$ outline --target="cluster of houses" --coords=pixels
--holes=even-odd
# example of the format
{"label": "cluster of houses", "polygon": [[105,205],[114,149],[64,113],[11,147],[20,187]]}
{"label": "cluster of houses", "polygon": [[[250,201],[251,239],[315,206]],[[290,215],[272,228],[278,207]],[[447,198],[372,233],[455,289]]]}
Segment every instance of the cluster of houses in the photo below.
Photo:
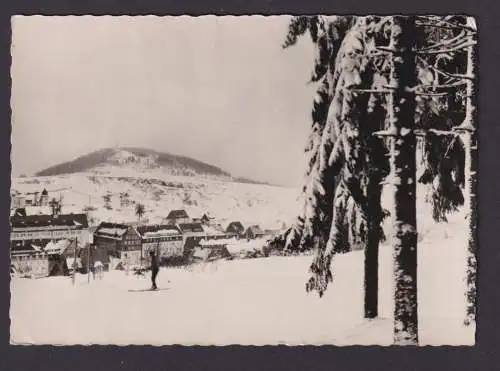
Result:
{"label": "cluster of houses", "polygon": [[12,206],[15,209],[28,207],[33,206],[49,206],[49,194],[47,190],[48,189],[44,189],[40,192],[37,191],[24,195],[17,191],[15,191],[11,194]]}
{"label": "cluster of houses", "polygon": [[122,223],[102,222],[96,227],[89,227],[87,215],[83,213],[77,214],[55,214],[31,215],[26,212],[26,208],[17,208],[11,217],[11,273],[29,277],[43,277],[53,275],[66,275],[72,269],[80,269],[85,272],[92,268],[96,262],[106,270],[141,266],[148,263],[148,250],[155,249],[159,255],[161,261],[166,264],[173,264],[186,262],[196,248],[212,248],[219,247],[231,239],[253,239],[263,237],[273,232],[263,231],[259,226],[253,225],[246,228],[238,221],[230,222],[225,229],[209,214],[205,214],[200,218],[190,218],[185,210],[172,210],[160,225],[138,225]]}

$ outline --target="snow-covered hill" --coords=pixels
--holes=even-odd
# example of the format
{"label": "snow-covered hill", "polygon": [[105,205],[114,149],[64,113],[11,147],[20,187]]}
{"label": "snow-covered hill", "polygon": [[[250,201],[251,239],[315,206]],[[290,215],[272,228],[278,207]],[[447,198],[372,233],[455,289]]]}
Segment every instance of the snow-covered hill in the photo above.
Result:
{"label": "snow-covered hill", "polygon": [[[12,191],[27,194],[46,189],[49,193],[49,198],[63,196],[63,212],[79,212],[90,209],[89,214],[94,224],[103,221],[128,222],[136,221],[135,204],[140,203],[145,205],[146,212],[144,216],[150,223],[160,223],[172,209],[185,209],[192,218],[200,217],[206,212],[210,213],[225,226],[229,221],[240,220],[244,225],[259,224],[263,228],[280,228],[283,223],[290,224],[298,211],[296,202],[299,190],[260,184],[244,183],[226,180],[217,180],[194,176],[178,176],[166,174],[160,171],[136,172],[128,167],[122,167],[118,165],[114,168],[107,165],[105,173],[78,173],[63,175],[12,179]],[[105,200],[105,196],[109,194],[110,198],[108,206]]]}
{"label": "snow-covered hill", "polygon": [[99,150],[77,158],[71,161],[62,163],[48,168],[38,172],[35,176],[50,176],[84,172],[89,172],[101,174],[111,174],[116,172],[117,170],[131,172],[138,174],[147,174],[152,172],[157,174],[172,175],[197,176],[226,180],[232,179],[231,175],[218,167],[187,157],[160,152],[148,149],[127,147],[123,148],[107,148]]}
{"label": "snow-covered hill", "polygon": [[104,221],[127,222],[136,221],[135,206],[139,202],[145,205],[146,211],[144,218],[151,223],[160,223],[172,209],[185,209],[192,218],[200,217],[208,211],[222,224],[237,220],[241,221],[244,225],[259,224],[262,228],[275,229],[290,223],[297,212],[297,190],[283,187],[279,187],[235,177],[217,167],[190,158],[168,154],[146,149],[130,148],[114,148],[100,150],[44,170],[32,177],[12,178],[12,192],[32,198],[35,192],[41,193],[44,188],[49,192],[49,199],[63,197],[63,213],[88,211],[92,225]]}

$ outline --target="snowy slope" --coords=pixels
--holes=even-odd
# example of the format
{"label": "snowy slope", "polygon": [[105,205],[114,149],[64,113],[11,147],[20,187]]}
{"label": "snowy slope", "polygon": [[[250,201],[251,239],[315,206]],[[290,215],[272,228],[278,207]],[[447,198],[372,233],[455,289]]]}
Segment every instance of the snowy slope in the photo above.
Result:
{"label": "snowy slope", "polygon": [[[392,262],[390,245],[391,223],[387,220],[385,229],[389,239],[380,252],[380,318],[370,321],[363,320],[363,252],[354,252],[336,257],[333,263],[335,280],[322,299],[304,289],[311,257],[275,257],[247,260],[220,261],[187,269],[161,268],[158,286],[169,289],[153,293],[128,291],[149,286],[149,280],[114,271],[105,274],[104,279],[87,284],[87,277],[80,276],[75,288],[68,277],[53,277],[36,280],[13,279],[11,283],[11,341],[20,343],[55,344],[219,344],[334,344],[338,345],[371,344],[388,345],[392,343]],[[48,188],[49,195],[62,193],[66,204],[74,204],[78,209],[91,204],[97,209],[90,214],[97,220],[111,219],[117,221],[135,220],[134,205],[123,207],[119,205],[119,192],[129,192],[131,200],[146,204],[146,217],[153,221],[165,216],[172,208],[185,208],[191,216],[198,217],[206,210],[221,220],[241,220],[245,225],[256,223],[265,228],[279,228],[282,222],[289,224],[298,213],[297,190],[268,186],[158,173],[153,169],[139,173],[117,165],[116,169],[105,174],[83,173],[46,177],[13,179],[13,188],[23,193]],[[474,327],[464,328],[462,324],[465,311],[464,289],[466,224],[463,211],[451,216],[448,224],[437,224],[432,220],[430,206],[424,203],[424,189],[419,187],[418,220],[419,242],[418,270],[420,337],[422,345],[469,345],[474,343]],[[263,240],[229,247],[233,252],[259,247]],[[103,197],[109,191],[112,195],[112,210],[105,210]],[[388,189],[383,200],[390,211],[390,193]]]}
{"label": "snowy slope", "polygon": [[[49,192],[49,198],[63,196],[63,212],[80,212],[88,205],[96,209],[88,212],[95,224],[101,221],[129,222],[138,220],[135,214],[135,203],[144,203],[146,211],[144,217],[152,223],[158,223],[173,209],[185,209],[191,217],[201,217],[205,212],[209,212],[226,227],[230,221],[239,220],[246,226],[250,224],[259,224],[263,228],[279,228],[283,222],[290,224],[298,211],[296,202],[298,191],[294,189],[258,184],[209,179],[196,176],[176,176],[153,170],[140,172],[117,165],[116,169],[110,166],[106,166],[106,174],[80,173],[54,176],[12,179],[12,189],[24,194],[36,191],[41,192],[45,187]],[[126,206],[120,205],[120,193],[129,193],[130,204]],[[105,208],[104,195],[111,194],[110,210]]]}
{"label": "snowy slope", "polygon": [[[334,260],[335,280],[323,298],[305,292],[304,288],[311,257],[275,257],[247,260],[222,261],[194,266],[189,269],[162,268],[159,275],[159,287],[165,289],[157,292],[129,292],[149,286],[149,280],[114,271],[105,274],[103,280],[87,282],[86,276],[79,276],[77,286],[73,286],[69,277],[54,277],[37,280],[13,279],[11,286],[11,343],[68,344],[189,344],[244,344],[248,345],[281,344],[390,345],[392,341],[392,282],[391,251],[389,246],[383,246],[380,255],[380,319],[362,320],[363,253],[358,251],[339,256]],[[465,269],[465,260],[462,247],[464,237],[457,228],[462,221],[458,218],[449,225],[439,226],[432,239],[422,239],[419,252],[419,297],[420,339],[422,345],[470,345],[474,343],[474,327],[465,328],[462,324],[464,315],[463,276]]]}

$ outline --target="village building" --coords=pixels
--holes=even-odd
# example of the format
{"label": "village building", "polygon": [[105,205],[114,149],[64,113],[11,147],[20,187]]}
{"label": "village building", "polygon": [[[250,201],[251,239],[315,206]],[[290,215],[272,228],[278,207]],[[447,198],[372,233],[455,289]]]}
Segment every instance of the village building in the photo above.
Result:
{"label": "village building", "polygon": [[68,270],[63,256],[66,248],[81,241],[88,226],[86,214],[71,214],[54,216],[43,214],[29,215],[29,208],[17,208],[10,219],[11,229],[10,237],[11,243],[11,265],[17,274],[32,277],[45,277],[50,275],[67,274]]}
{"label": "village building", "polygon": [[51,240],[39,241],[16,240],[18,241],[11,241],[11,271],[17,276],[23,277],[38,278],[49,276],[49,260],[48,256],[45,252],[44,254],[43,247]]}
{"label": "village building", "polygon": [[24,208],[26,205],[26,200],[24,196],[14,193],[15,194],[11,194],[11,209],[15,209]]}
{"label": "village building", "polygon": [[227,234],[223,227],[219,224],[214,223],[209,225],[202,224],[205,233],[209,239],[218,238],[226,238]]}
{"label": "village building", "polygon": [[178,228],[180,229],[183,236],[184,242],[184,252],[186,256],[191,256],[193,249],[198,245],[200,240],[207,237],[207,234],[204,229],[202,224],[199,222],[197,223],[184,223],[178,224]]}
{"label": "village building", "polygon": [[230,223],[226,229],[226,233],[231,236],[238,237],[242,237],[245,231],[244,227],[241,222],[237,221],[234,221]]}
{"label": "village building", "polygon": [[203,239],[199,241],[199,245],[193,250],[192,257],[194,261],[202,261],[206,262],[226,258],[233,258],[228,250],[228,244],[234,241],[225,239]]}
{"label": "village building", "polygon": [[62,214],[55,217],[51,215],[28,215],[19,208],[18,211],[12,216],[10,222],[11,226],[10,241],[50,240],[73,239],[81,239],[88,226],[87,216],[84,214]]}
{"label": "village building", "polygon": [[177,225],[181,232],[185,237],[204,237],[206,233],[201,222],[197,222],[199,223],[178,223]]}
{"label": "village building", "polygon": [[190,219],[186,211],[184,210],[174,210],[170,211],[166,218],[167,225],[168,224],[172,224],[172,225],[176,224],[189,223]]}
{"label": "village building", "polygon": [[244,237],[248,239],[254,239],[263,237],[265,234],[265,232],[257,225],[251,225],[251,226],[247,228],[244,234]]}
{"label": "village building", "polygon": [[179,224],[179,227],[183,234],[184,238],[185,244],[184,248],[186,256],[191,256],[194,249],[200,246],[200,241],[218,240],[227,239],[229,236],[220,225],[215,224],[210,226],[199,223],[185,223],[183,224]]}
{"label": "village building", "polygon": [[200,219],[200,222],[204,225],[211,225],[215,223],[215,217],[213,216],[209,213],[204,213]]}
{"label": "village building", "polygon": [[149,251],[153,249],[158,252],[161,262],[171,262],[181,260],[184,256],[184,239],[181,231],[178,226],[166,224],[168,225],[143,225],[137,227],[137,231],[142,240],[142,254],[149,263]]}
{"label": "village building", "polygon": [[23,277],[38,278],[50,276],[65,275],[69,275],[69,270],[66,262],[66,258],[65,254],[67,249],[71,246],[76,244],[76,240],[69,240],[65,239],[56,241],[44,239],[38,240],[23,240],[11,241],[11,266],[16,275]]}
{"label": "village building", "polygon": [[49,276],[69,275],[69,269],[67,265],[66,257],[65,253],[68,248],[72,245],[76,246],[76,241],[64,239],[56,242],[51,241],[45,246],[44,251],[48,256],[49,264]]}
{"label": "village building", "polygon": [[137,231],[133,226],[125,224],[106,222],[102,222],[96,229],[93,236],[93,240],[94,244],[97,248],[106,250],[109,255],[118,258],[123,265],[130,266],[137,266],[141,264],[142,256],[142,241],[141,237]]}

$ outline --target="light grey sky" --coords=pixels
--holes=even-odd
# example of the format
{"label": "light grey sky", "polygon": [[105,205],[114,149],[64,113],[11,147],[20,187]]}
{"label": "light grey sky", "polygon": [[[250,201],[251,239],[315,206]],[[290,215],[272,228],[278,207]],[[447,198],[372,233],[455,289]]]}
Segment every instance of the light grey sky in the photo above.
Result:
{"label": "light grey sky", "polygon": [[101,148],[119,146],[135,146],[188,156],[219,166],[235,175],[284,184],[297,185],[301,183],[305,165],[303,150],[310,125],[310,111],[315,87],[306,85],[312,69],[313,48],[308,36],[293,47],[282,51],[281,46],[287,31],[288,17],[122,17],[101,17],[79,16],[51,17],[13,17],[12,76],[12,163],[14,175],[28,174]]}

